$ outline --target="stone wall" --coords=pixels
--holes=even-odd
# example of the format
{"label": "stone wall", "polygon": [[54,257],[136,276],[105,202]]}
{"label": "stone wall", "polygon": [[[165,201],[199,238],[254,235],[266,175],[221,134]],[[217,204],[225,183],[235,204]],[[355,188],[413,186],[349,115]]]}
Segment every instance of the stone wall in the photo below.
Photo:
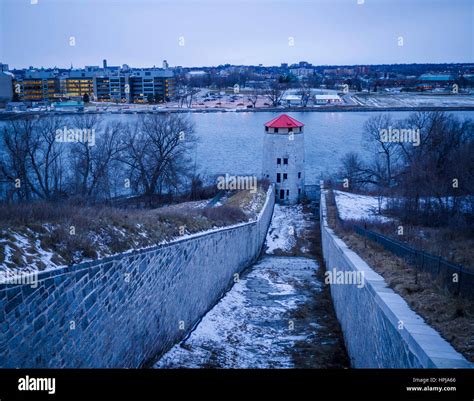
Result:
{"label": "stone wall", "polygon": [[164,245],[119,255],[96,261],[39,273],[38,286],[5,284],[0,285],[0,367],[21,368],[49,368],[122,367],[131,368],[144,366],[185,336],[197,321],[210,309],[233,283],[235,273],[239,273],[255,261],[259,256],[273,212],[274,194],[271,186],[264,207],[257,221],[190,236]]}
{"label": "stone wall", "polygon": [[355,272],[364,276],[364,285],[331,283],[331,294],[336,313],[342,328],[346,346],[354,368],[468,368],[473,366],[418,315],[412,311],[401,297],[388,287],[382,276],[375,272],[328,227],[326,217],[326,204],[323,189],[320,204],[320,218],[323,252],[327,271]]}

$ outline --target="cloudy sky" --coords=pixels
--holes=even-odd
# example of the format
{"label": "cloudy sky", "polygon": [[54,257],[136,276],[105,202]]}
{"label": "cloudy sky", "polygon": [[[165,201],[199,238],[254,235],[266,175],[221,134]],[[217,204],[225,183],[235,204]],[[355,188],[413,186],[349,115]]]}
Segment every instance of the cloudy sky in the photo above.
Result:
{"label": "cloudy sky", "polygon": [[474,62],[474,0],[224,0],[0,0],[0,61],[14,67],[40,66],[77,67],[100,64],[105,57],[110,65],[128,64],[135,67],[161,65],[163,59],[167,59],[171,66],[207,66],[223,64],[253,64],[278,65],[283,62],[309,61],[316,65],[329,64],[363,64],[429,62]]}

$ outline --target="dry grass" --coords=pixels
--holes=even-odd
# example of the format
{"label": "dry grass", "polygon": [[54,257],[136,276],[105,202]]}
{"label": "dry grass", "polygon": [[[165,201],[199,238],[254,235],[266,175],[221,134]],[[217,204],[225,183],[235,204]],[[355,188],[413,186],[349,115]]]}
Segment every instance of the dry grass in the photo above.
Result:
{"label": "dry grass", "polygon": [[473,230],[457,230],[452,227],[436,227],[414,226],[403,224],[403,235],[398,235],[398,229],[400,223],[389,222],[387,223],[376,223],[372,221],[355,222],[360,225],[365,224],[368,229],[377,232],[405,243],[414,248],[423,250],[428,253],[441,257],[453,263],[461,265],[469,270],[474,271],[474,241]]}
{"label": "dry grass", "polygon": [[30,204],[4,205],[0,206],[0,270],[11,269],[42,270],[48,267],[73,264],[104,257],[134,249],[146,248],[183,235],[248,221],[248,217],[236,204],[251,202],[252,198],[237,193],[229,198],[230,204],[211,208],[195,207],[166,207],[155,209],[123,209],[101,206],[88,207],[61,203],[56,204],[40,202]]}
{"label": "dry grass", "polygon": [[379,245],[337,225],[335,217],[335,207],[329,200],[329,195],[327,199],[328,207],[328,223],[337,233],[340,238],[352,249],[356,252],[378,273],[384,278],[390,288],[403,297],[412,309],[421,316],[449,342],[470,361],[474,363],[474,303],[459,297],[455,297],[444,290],[426,273],[419,273],[414,267],[409,265],[406,261],[387,251]]}

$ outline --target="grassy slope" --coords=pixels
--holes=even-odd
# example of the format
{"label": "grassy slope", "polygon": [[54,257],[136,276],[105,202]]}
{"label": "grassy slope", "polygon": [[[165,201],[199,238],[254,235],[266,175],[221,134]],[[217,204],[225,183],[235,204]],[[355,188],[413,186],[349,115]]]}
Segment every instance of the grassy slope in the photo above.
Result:
{"label": "grassy slope", "polygon": [[0,271],[15,270],[38,270],[95,259],[135,249],[148,247],[185,235],[254,219],[265,202],[265,190],[261,188],[254,194],[244,191],[230,194],[223,205],[205,209],[202,203],[190,202],[179,207],[173,206],[150,210],[142,209],[129,210],[106,207],[87,207],[41,203],[25,205],[4,206],[0,207]]}

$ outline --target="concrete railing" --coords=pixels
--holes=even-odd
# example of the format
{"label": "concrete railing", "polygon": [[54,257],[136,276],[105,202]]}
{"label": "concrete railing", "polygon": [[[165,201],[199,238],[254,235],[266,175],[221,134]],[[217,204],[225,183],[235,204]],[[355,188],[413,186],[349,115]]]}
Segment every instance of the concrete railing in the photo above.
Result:
{"label": "concrete railing", "polygon": [[197,321],[210,309],[233,283],[235,273],[239,273],[259,258],[272,215],[274,203],[274,189],[270,186],[264,206],[256,221],[236,225],[209,232],[199,233],[158,246],[122,254],[95,261],[38,273],[38,286],[6,284],[0,284],[0,367],[19,368],[60,368],[139,367],[147,364],[185,336]]}
{"label": "concrete railing", "polygon": [[358,368],[472,368],[473,366],[418,315],[412,311],[402,297],[389,288],[383,278],[378,274],[340,239],[328,225],[325,192],[321,188],[320,218],[323,253],[327,271],[333,272],[333,269],[349,276],[363,277],[363,285],[331,283],[330,290],[337,317],[341,325],[346,345],[353,367]]}

